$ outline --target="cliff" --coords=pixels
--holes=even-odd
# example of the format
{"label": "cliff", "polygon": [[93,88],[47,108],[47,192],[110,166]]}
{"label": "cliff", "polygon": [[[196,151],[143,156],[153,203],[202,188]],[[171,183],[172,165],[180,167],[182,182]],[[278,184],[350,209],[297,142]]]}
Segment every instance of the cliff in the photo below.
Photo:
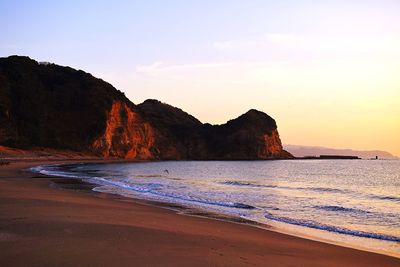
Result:
{"label": "cliff", "polygon": [[122,93],[106,82],[82,71],[47,63],[41,64],[27,57],[12,56],[7,58],[0,58],[0,145],[22,149],[45,148],[83,152],[104,157],[114,157],[149,160],[156,159],[260,159],[291,158],[290,154],[283,150],[275,121],[266,114],[252,109],[241,116],[222,125],[203,124],[194,117],[179,109],[155,100],[148,100],[136,106]]}
{"label": "cliff", "polygon": [[92,142],[92,149],[96,154],[100,154],[104,157],[116,157],[136,159],[153,159],[158,157],[158,152],[155,148],[155,136],[154,131],[148,122],[144,121],[135,109],[120,101],[114,101],[111,106],[111,110],[107,112],[104,132]]}
{"label": "cliff", "polygon": [[262,112],[253,109],[235,119],[227,122],[226,124],[215,126],[208,126],[207,129],[206,140],[208,140],[210,149],[213,150],[214,158],[219,159],[225,158],[228,159],[258,159],[281,158],[291,157],[289,156],[291,155],[283,150],[276,123],[274,119]]}

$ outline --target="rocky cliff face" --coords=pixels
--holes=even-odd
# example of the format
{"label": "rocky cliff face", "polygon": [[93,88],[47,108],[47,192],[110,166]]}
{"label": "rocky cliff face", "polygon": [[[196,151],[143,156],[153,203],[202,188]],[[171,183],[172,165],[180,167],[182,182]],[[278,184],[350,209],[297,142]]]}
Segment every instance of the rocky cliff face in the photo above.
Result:
{"label": "rocky cliff face", "polygon": [[[251,110],[237,118],[221,125],[217,125],[203,124],[194,117],[179,109],[155,100],[147,100],[143,103],[138,105],[137,107],[152,127],[158,130],[156,141],[156,145],[160,152],[160,158],[165,159],[186,159],[207,160],[211,159],[216,160],[238,160],[286,158],[291,158],[290,154],[283,150],[275,120],[266,114],[256,110]],[[165,153],[165,151],[171,151],[171,147],[175,153]]]}
{"label": "rocky cliff face", "polygon": [[194,117],[179,109],[155,100],[148,100],[139,105],[135,105],[111,85],[84,72],[51,64],[40,64],[26,57],[14,56],[0,59],[0,145],[26,149],[42,147],[91,153],[105,157],[115,157],[146,160],[159,159],[200,159],[204,160],[215,159],[271,159],[292,157],[282,147],[275,121],[264,113],[252,109],[241,116],[222,125],[203,124]]}
{"label": "rocky cliff face", "polygon": [[106,117],[105,130],[99,137],[95,139],[91,147],[94,152],[103,156],[104,157],[116,157],[136,159],[153,159],[157,156],[157,152],[155,149],[155,140],[154,131],[148,122],[144,121],[138,113],[131,107],[120,101],[116,101],[112,104],[111,108]]}

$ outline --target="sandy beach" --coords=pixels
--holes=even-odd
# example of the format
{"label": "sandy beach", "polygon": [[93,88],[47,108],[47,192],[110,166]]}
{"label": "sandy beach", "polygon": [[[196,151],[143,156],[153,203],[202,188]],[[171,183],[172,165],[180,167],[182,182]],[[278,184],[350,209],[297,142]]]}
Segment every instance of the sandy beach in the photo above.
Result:
{"label": "sandy beach", "polygon": [[0,266],[400,266],[400,259],[392,257],[324,243],[287,235],[242,224],[197,217],[181,215],[172,210],[142,204],[130,199],[91,192],[90,185],[83,185],[81,190],[60,189],[54,182],[55,178],[36,175],[22,170],[26,167],[49,163],[48,162],[13,162],[8,165],[0,166]]}

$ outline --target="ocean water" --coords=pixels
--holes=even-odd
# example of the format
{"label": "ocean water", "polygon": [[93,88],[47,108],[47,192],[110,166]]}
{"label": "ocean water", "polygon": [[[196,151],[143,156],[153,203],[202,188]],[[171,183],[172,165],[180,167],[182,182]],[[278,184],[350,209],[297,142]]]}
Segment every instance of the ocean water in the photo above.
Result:
{"label": "ocean water", "polygon": [[99,185],[93,190],[137,198],[172,203],[243,218],[271,226],[277,230],[314,239],[400,256],[400,160],[284,160],[280,161],[179,161],[128,163],[86,164],[41,166],[32,169],[33,171],[47,174],[84,179]]}

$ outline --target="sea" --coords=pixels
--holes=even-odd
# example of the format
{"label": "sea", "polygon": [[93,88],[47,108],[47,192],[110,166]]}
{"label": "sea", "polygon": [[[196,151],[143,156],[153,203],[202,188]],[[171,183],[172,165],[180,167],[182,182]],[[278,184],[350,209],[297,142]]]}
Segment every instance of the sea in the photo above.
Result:
{"label": "sea", "polygon": [[400,257],[400,160],[278,160],[274,161],[174,161],[76,164],[37,166],[30,170],[49,175],[81,179],[97,185],[94,191],[116,194],[131,198],[167,203],[200,210],[206,213],[219,214],[254,222],[260,227],[265,227],[276,231],[320,241],[352,247]]}

